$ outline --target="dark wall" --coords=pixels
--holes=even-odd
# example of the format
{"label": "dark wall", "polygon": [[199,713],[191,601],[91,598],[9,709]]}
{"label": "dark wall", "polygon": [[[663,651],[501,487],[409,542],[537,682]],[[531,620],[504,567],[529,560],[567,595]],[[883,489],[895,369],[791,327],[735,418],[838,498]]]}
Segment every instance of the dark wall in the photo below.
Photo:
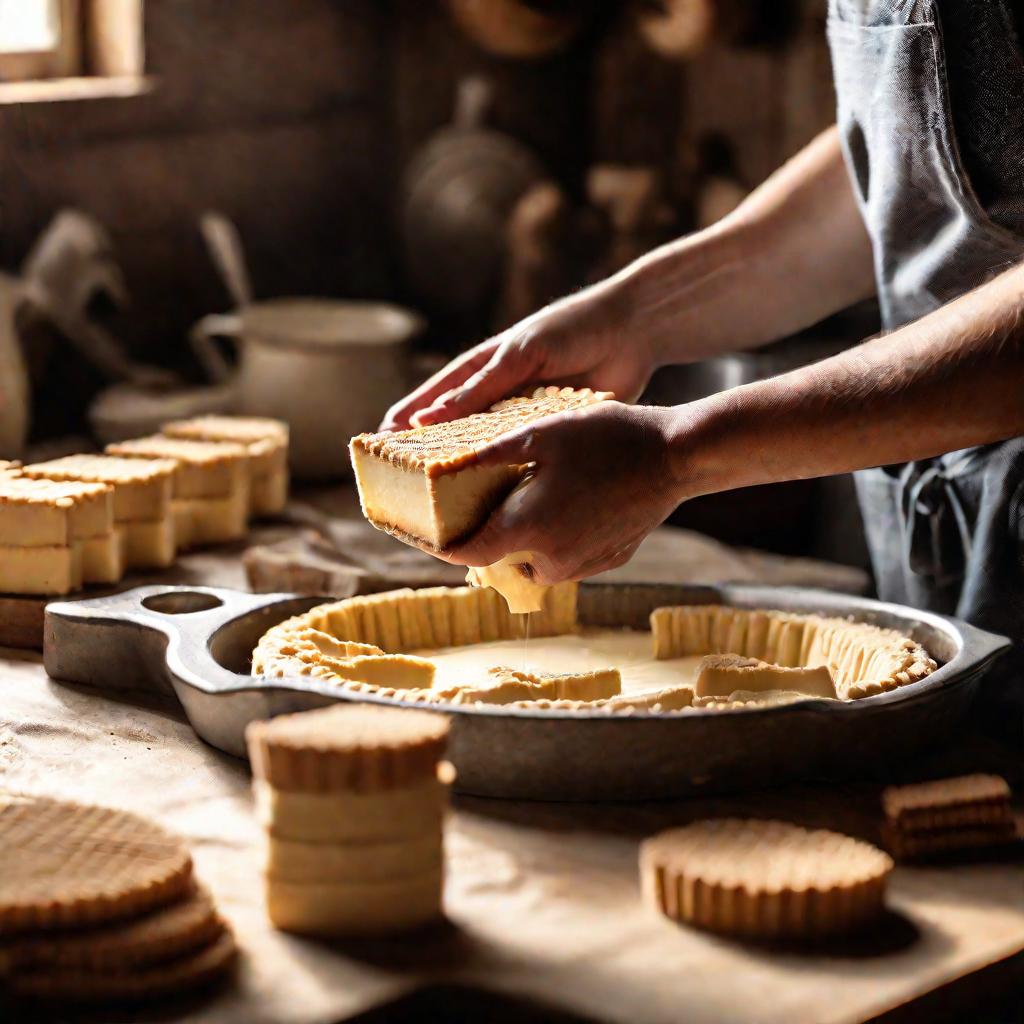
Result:
{"label": "dark wall", "polygon": [[0,106],[0,262],[14,268],[57,208],[76,205],[100,219],[112,232],[133,298],[133,308],[121,326],[138,356],[174,361],[185,328],[202,313],[226,308],[229,302],[208,260],[197,229],[198,214],[209,208],[221,209],[237,223],[247,249],[257,294],[307,293],[380,295],[389,289],[388,253],[380,232],[388,186],[385,37],[388,5],[368,0],[147,0],[145,7],[146,72],[155,79],[152,93],[139,97]]}
{"label": "dark wall", "polygon": [[454,28],[439,0],[145,0],[146,71],[155,84],[148,96],[0,106],[0,267],[14,269],[57,208],[76,205],[99,218],[112,232],[134,302],[116,326],[138,357],[181,365],[184,331],[198,316],[230,305],[196,229],[200,212],[213,207],[229,214],[241,231],[258,297],[294,293],[392,297],[407,300],[393,226],[401,170],[412,153],[450,117],[457,81],[479,71],[495,83],[494,124],[528,143],[561,182],[577,194],[586,168],[595,160],[650,163],[663,167],[674,199],[684,204],[697,186],[693,157],[709,132],[731,139],[744,185],[752,186],[830,119],[832,102],[822,21],[823,0],[802,0],[801,26],[784,47],[772,50],[715,45],[689,64],[673,64],[651,54],[617,4],[597,5],[610,13],[565,52],[541,61],[505,61],[484,54]]}

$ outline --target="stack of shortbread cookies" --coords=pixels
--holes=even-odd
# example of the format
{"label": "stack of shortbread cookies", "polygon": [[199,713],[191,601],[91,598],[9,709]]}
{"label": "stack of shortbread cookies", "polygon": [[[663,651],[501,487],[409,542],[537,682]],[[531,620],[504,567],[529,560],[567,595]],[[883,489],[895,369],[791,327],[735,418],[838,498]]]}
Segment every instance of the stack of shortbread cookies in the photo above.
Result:
{"label": "stack of shortbread cookies", "polygon": [[1005,779],[997,775],[975,774],[909,785],[889,787],[883,791],[882,802],[885,818],[884,832],[886,844],[897,860],[914,860],[1008,844],[1018,839],[1018,826],[1011,807],[1011,790]]}
{"label": "stack of shortbread cookies", "polygon": [[127,812],[28,795],[0,793],[0,993],[15,999],[69,1003],[162,998],[192,991],[226,976],[238,955],[233,937],[209,896],[194,880],[189,852],[181,840],[147,820]]}
{"label": "stack of shortbread cookies", "polygon": [[167,424],[162,434],[108,445],[106,454],[83,454],[27,465],[0,461],[0,593],[35,595],[64,595],[88,583],[118,583],[126,570],[163,568],[172,564],[178,552],[201,545],[231,541],[244,537],[250,518],[281,513],[288,498],[288,427],[275,419],[207,416]]}
{"label": "stack of shortbread cookies", "polygon": [[267,834],[266,877],[267,912],[276,927],[310,935],[345,936],[381,934],[422,926],[440,916],[443,882],[443,825],[452,770],[443,759],[449,728],[447,719],[435,713],[360,705],[342,705],[251,724],[246,732],[259,814]]}

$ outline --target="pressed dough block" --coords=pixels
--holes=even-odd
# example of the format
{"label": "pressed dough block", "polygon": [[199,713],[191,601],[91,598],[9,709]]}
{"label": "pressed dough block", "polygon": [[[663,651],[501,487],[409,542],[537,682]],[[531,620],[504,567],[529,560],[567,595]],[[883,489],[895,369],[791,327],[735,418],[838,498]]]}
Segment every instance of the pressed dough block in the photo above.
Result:
{"label": "pressed dough block", "polygon": [[417,546],[438,552],[473,532],[523,475],[523,466],[482,467],[473,464],[475,452],[503,434],[550,415],[578,409],[610,396],[585,390],[549,388],[537,390],[534,395],[498,403],[490,411],[450,422],[397,432],[359,435],[351,440],[350,450],[364,515],[373,525]]}
{"label": "pressed dough block", "polygon": [[443,881],[443,870],[433,867],[416,875],[385,881],[349,883],[331,882],[304,884],[282,881],[268,877],[266,881],[267,913],[275,927],[303,934],[330,936],[354,936],[383,934],[419,927],[440,918]]}
{"label": "pressed dough block", "polygon": [[113,489],[103,484],[41,480],[5,474],[0,477],[0,544],[19,547],[66,546],[74,541],[111,533],[114,524],[112,495]]}
{"label": "pressed dough block", "polygon": [[106,455],[81,454],[29,465],[22,469],[22,476],[60,481],[80,481],[106,484],[113,487],[113,514],[116,522],[143,520],[148,522],[169,517],[173,477],[178,464],[172,459],[129,459]]}
{"label": "pressed dough block", "polygon": [[169,515],[165,518],[153,521],[124,521],[118,524],[123,536],[126,568],[168,568],[174,562],[176,554],[175,520]]}
{"label": "pressed dough block", "polygon": [[375,792],[307,792],[279,790],[257,777],[254,782],[257,811],[261,823],[271,836],[289,841],[315,843],[390,843],[414,839],[437,830],[448,807],[448,786],[435,777],[411,785]]}
{"label": "pressed dough block", "polygon": [[207,415],[165,424],[161,429],[165,436],[189,440],[231,442],[244,445],[249,453],[249,466],[250,512],[257,516],[280,514],[287,502],[288,490],[288,475],[287,464],[289,433],[287,423],[268,418]]}
{"label": "pressed dough block", "polygon": [[267,840],[265,871],[270,879],[302,883],[340,882],[345,883],[380,882],[412,876],[431,870],[440,870],[443,861],[441,817],[439,814],[435,827],[422,835],[391,842],[331,843],[286,840],[270,835]]}
{"label": "pressed dough block", "polygon": [[229,442],[197,441],[165,437],[156,435],[148,437],[119,442],[107,446],[106,453],[127,458],[174,459],[177,463],[173,485],[173,497],[178,498],[228,498],[245,493],[246,506],[248,502],[249,454],[245,446]]}
{"label": "pressed dough block", "polygon": [[261,476],[254,475],[250,482],[250,510],[252,515],[257,517],[277,515],[283,511],[287,504],[289,489],[289,477],[287,469],[280,469]]}
{"label": "pressed dough block", "polygon": [[82,547],[82,562],[83,580],[87,583],[115,583],[120,581],[124,575],[125,561],[125,552],[123,535],[117,528],[106,534],[87,538],[80,542]]}
{"label": "pressed dough block", "polygon": [[82,544],[78,542],[66,547],[13,547],[0,545],[0,593],[32,595],[65,595],[81,588],[83,583]]}
{"label": "pressed dough block", "polygon": [[490,668],[488,684],[480,687],[461,686],[435,691],[436,696],[454,703],[474,703],[497,704],[527,703],[535,700],[598,701],[613,697],[621,692],[621,674],[617,668],[576,673],[551,673],[527,672],[501,666]]}
{"label": "pressed dough block", "polygon": [[176,544],[179,550],[201,545],[220,543],[240,539],[246,534],[248,522],[248,504],[247,493],[243,490],[240,494],[219,498],[172,498],[172,510]]}

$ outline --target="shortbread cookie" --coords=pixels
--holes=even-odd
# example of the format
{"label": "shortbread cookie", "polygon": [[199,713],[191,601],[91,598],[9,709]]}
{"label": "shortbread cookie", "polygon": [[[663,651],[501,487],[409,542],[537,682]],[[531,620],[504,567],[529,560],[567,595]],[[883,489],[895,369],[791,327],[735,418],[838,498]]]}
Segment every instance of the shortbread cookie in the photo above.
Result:
{"label": "shortbread cookie", "polygon": [[266,898],[268,914],[273,924],[280,929],[311,935],[332,936],[378,935],[416,928],[437,920],[441,914],[443,870],[435,866],[416,874],[380,881],[297,883],[270,878],[266,879]]}
{"label": "shortbread cookie", "polygon": [[883,810],[889,823],[904,829],[925,830],[983,825],[999,825],[1013,821],[1010,805],[1011,789],[1002,777],[989,774],[975,774],[909,785],[886,788],[882,794]]}
{"label": "shortbread cookie", "polygon": [[341,790],[334,792],[306,792],[279,790],[260,779],[254,779],[254,790],[259,820],[270,836],[299,843],[353,844],[388,843],[410,840],[436,830],[449,804],[448,786],[444,780],[435,776],[398,788],[365,792]]}
{"label": "shortbread cookie", "polygon": [[434,778],[448,740],[449,722],[444,716],[427,712],[359,705],[338,706],[251,723],[245,732],[254,774],[277,789],[310,792],[335,792],[341,790],[363,792],[401,788]]}
{"label": "shortbread cookie", "polygon": [[0,955],[18,969],[53,967],[124,971],[138,966],[164,962],[196,951],[215,941],[226,929],[208,893],[196,888],[180,900],[133,918],[83,929],[52,931],[41,935],[17,936],[0,948]]}
{"label": "shortbread cookie", "polygon": [[836,692],[828,666],[802,667],[784,667],[741,656],[727,654],[723,655],[707,655],[702,659],[695,688],[696,696],[726,696],[736,691],[758,692],[773,691],[788,691],[810,696],[835,699]]}
{"label": "shortbread cookie", "polygon": [[26,795],[0,793],[0,934],[29,930],[82,926],[136,915],[182,896],[191,887],[191,858],[181,840],[152,823],[129,812]]}
{"label": "shortbread cookie", "polygon": [[891,825],[883,826],[883,840],[886,847],[896,859],[902,861],[925,860],[943,855],[1005,846],[1018,840],[1020,836],[1015,821],[970,825],[963,825],[927,830],[908,831]]}
{"label": "shortbread cookie", "polygon": [[314,881],[318,883],[342,882],[353,884],[364,882],[380,882],[418,875],[428,870],[440,869],[442,864],[442,814],[438,812],[429,829],[418,835],[387,842],[299,842],[270,835],[267,840],[265,872],[272,879],[306,884]]}
{"label": "shortbread cookie", "polygon": [[55,966],[14,972],[7,981],[10,990],[14,996],[57,1002],[105,1002],[119,1000],[146,1000],[178,996],[202,989],[225,978],[233,968],[237,958],[237,948],[231,932],[224,931],[213,942],[198,950],[167,961],[123,970],[97,970],[85,967]]}
{"label": "shortbread cookie", "polygon": [[669,918],[712,931],[750,938],[780,938],[801,939],[852,931],[876,918],[883,910],[886,881],[894,863],[886,854],[864,842],[831,831],[811,831],[778,821],[715,819],[664,832],[642,843],[640,858],[641,878],[645,898]]}
{"label": "shortbread cookie", "polygon": [[1017,839],[1017,826],[1010,804],[1011,791],[1005,780],[996,775],[975,774],[897,787],[890,787],[882,792],[882,805],[887,819],[883,829],[887,846],[898,859],[921,859],[938,854],[1005,844]]}

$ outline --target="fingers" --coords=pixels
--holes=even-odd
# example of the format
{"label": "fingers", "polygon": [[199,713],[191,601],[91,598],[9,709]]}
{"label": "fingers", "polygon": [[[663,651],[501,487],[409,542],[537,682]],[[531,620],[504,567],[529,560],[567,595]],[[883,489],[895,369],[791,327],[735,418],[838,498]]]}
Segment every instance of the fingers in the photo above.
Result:
{"label": "fingers", "polygon": [[488,409],[492,405],[514,393],[532,381],[538,368],[535,347],[528,346],[525,335],[517,334],[502,342],[491,354],[489,359],[463,380],[436,398],[429,407],[421,409],[413,418],[416,425],[444,422]]}
{"label": "fingers", "polygon": [[511,552],[521,550],[532,550],[531,545],[524,542],[535,537],[534,523],[535,519],[534,510],[544,502],[537,498],[536,478],[529,474],[492,513],[488,519],[467,541],[442,553],[445,560],[470,566],[485,566],[493,564]]}
{"label": "fingers", "polygon": [[413,425],[413,417],[418,413],[432,406],[439,397],[460,385],[488,362],[499,346],[497,339],[493,339],[456,358],[388,410],[379,429],[389,431],[406,429]]}

